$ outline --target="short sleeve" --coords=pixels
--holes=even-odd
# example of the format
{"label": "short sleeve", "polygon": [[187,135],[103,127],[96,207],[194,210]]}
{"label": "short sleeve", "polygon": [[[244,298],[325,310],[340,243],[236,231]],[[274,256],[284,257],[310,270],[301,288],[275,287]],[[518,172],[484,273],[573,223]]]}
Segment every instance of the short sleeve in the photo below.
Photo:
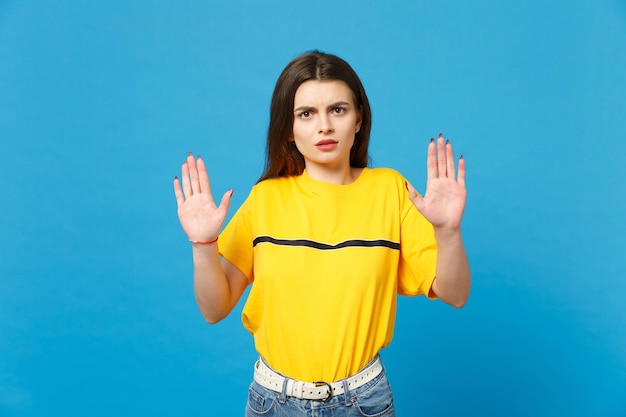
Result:
{"label": "short sleeve", "polygon": [[225,258],[238,268],[247,278],[250,284],[253,280],[253,247],[252,212],[251,207],[253,204],[252,192],[236,212],[220,235],[218,242],[220,255]]}
{"label": "short sleeve", "polygon": [[424,295],[432,299],[431,287],[436,276],[437,246],[433,226],[415,207],[408,197],[408,193],[404,193],[402,202],[401,237],[400,245],[401,249],[398,274],[398,293],[407,296],[413,296]]}

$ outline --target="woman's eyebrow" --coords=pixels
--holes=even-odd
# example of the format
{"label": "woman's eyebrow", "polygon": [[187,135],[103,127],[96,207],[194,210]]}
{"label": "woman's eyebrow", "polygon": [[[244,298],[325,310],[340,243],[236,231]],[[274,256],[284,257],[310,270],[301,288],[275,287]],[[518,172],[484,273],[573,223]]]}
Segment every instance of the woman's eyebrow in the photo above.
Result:
{"label": "woman's eyebrow", "polygon": [[328,108],[333,108],[341,106],[347,106],[351,105],[351,103],[346,101],[340,101],[333,103],[328,106]]}
{"label": "woman's eyebrow", "polygon": [[[346,101],[339,101],[331,104],[326,107],[329,108],[334,108],[340,106],[347,106],[351,105],[351,103]],[[300,106],[294,109],[294,112],[303,111],[312,111],[316,110],[316,108],[312,106],[308,106],[304,105],[306,106]]]}
{"label": "woman's eyebrow", "polygon": [[301,106],[294,109],[294,112],[303,111],[311,111],[315,110],[315,108],[311,106]]}

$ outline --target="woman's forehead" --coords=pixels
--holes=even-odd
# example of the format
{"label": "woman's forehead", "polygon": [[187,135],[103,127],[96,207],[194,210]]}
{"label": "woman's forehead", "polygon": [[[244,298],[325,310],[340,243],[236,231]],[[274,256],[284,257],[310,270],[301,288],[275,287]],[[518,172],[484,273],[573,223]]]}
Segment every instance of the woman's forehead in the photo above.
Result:
{"label": "woman's forehead", "polygon": [[308,105],[316,105],[332,103],[343,101],[352,103],[354,100],[353,93],[346,83],[340,80],[310,80],[301,84],[296,91],[294,101],[295,106],[307,104]]}

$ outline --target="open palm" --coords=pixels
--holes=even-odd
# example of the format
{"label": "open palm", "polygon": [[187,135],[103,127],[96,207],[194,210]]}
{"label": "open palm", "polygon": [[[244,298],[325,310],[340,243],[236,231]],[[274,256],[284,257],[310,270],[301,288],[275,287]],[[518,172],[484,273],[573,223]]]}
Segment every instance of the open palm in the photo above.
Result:
{"label": "open palm", "polygon": [[199,155],[197,161],[190,152],[182,168],[182,189],[180,180],[176,177],[174,181],[174,188],[178,209],[178,216],[183,229],[191,241],[206,242],[216,239],[226,218],[233,191],[227,191],[223,196],[219,206],[216,205],[211,192],[209,178],[203,161]]}
{"label": "open palm", "polygon": [[465,161],[461,156],[458,166],[458,176],[455,167],[455,163],[451,144],[440,134],[436,144],[433,139],[428,147],[427,170],[427,180],[426,189],[423,198],[417,193],[413,187],[409,186],[409,197],[415,206],[430,223],[436,228],[455,230],[459,228],[465,207],[466,199],[465,176]]}

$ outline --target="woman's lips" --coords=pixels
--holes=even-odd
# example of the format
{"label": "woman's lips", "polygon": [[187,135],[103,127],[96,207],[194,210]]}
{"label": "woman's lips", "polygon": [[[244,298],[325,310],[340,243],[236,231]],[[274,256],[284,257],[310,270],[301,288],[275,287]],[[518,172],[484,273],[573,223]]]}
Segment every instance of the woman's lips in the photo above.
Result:
{"label": "woman's lips", "polygon": [[320,141],[315,144],[316,148],[317,148],[323,151],[328,151],[333,149],[337,147],[338,143],[337,141],[330,139],[326,139]]}

